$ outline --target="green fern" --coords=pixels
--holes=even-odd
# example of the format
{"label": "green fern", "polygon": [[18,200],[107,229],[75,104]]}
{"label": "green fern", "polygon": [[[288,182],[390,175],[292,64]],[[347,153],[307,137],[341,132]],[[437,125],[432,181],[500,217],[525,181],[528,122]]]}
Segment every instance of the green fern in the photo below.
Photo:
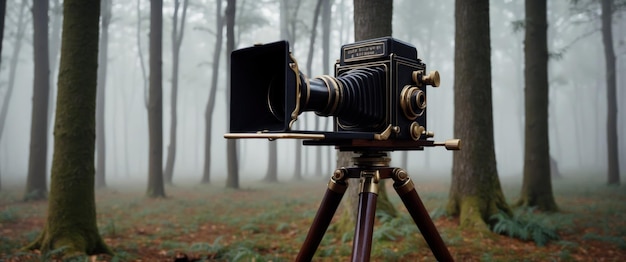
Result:
{"label": "green fern", "polygon": [[506,214],[501,212],[490,217],[490,221],[493,221],[492,226],[492,230],[496,233],[505,235],[525,241],[533,241],[539,246],[544,246],[551,240],[559,240],[559,236],[555,229],[547,224],[541,217],[533,214],[533,209],[526,209],[516,212],[512,218]]}

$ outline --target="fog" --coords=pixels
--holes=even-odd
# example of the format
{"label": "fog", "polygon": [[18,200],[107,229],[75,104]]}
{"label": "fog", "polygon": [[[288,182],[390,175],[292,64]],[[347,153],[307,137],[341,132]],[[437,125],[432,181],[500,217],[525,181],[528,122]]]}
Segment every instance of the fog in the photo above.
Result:
{"label": "fog", "polygon": [[[551,1],[548,5],[550,65],[549,123],[550,127],[550,152],[564,175],[583,174],[606,177],[606,98],[604,58],[599,19],[574,12],[567,1]],[[148,161],[148,135],[143,76],[140,65],[136,36],[137,16],[135,2],[114,1],[110,34],[106,99],[107,180],[147,179]],[[523,31],[515,32],[513,23],[524,18],[523,1],[491,1],[491,47],[494,133],[498,171],[501,176],[521,176],[523,161],[523,68]],[[173,182],[183,179],[201,180],[204,155],[204,114],[209,94],[211,62],[215,36],[206,30],[214,28],[214,0],[193,1],[188,11],[188,18],[181,50],[178,104],[178,144]],[[403,0],[394,2],[393,36],[416,46],[419,56],[427,65],[429,70],[438,70],[441,75],[441,87],[428,89],[428,129],[435,132],[435,140],[441,141],[453,137],[454,21],[454,2],[450,0],[440,1],[418,1]],[[27,174],[31,118],[33,74],[32,26],[29,22],[19,58],[15,86],[10,101],[4,132],[0,138],[0,172],[2,181],[24,182]],[[237,48],[281,40],[277,0],[258,1],[240,1],[237,12],[251,22],[237,28]],[[264,177],[267,166],[268,143],[278,143],[279,179],[291,179],[294,169],[296,141],[239,140],[240,175],[243,181]],[[626,19],[623,14],[614,16],[614,36],[617,59],[619,150],[622,175],[626,169],[626,104],[625,78],[626,66]],[[212,178],[224,179],[226,171],[226,140],[222,137],[228,130],[225,118],[226,106],[226,66],[224,53],[213,121]],[[165,0],[164,4],[163,73],[164,160],[169,146],[171,58],[171,26],[173,2]],[[421,152],[409,152],[408,171],[417,175],[449,175],[452,164],[452,152],[439,148],[431,148]],[[330,61],[340,58],[340,45],[353,42],[352,15],[352,0],[335,0],[333,4]],[[18,1],[9,0],[0,74],[0,98],[6,96],[9,68],[8,62],[14,49],[14,32]],[[292,52],[302,66],[306,63],[314,1],[304,1],[298,13],[301,20]],[[334,166],[334,150],[323,146],[323,159],[316,159],[313,147],[304,147],[303,155],[304,175],[327,177]],[[142,1],[142,48],[147,58],[149,12],[147,1]],[[311,76],[322,74],[321,37],[317,40]],[[299,128],[313,129],[316,116],[307,113],[299,119]],[[53,137],[49,128],[48,168],[52,159]],[[394,164],[400,165],[400,153],[393,152]],[[322,165],[323,174],[314,174],[316,165]],[[57,72],[51,73],[55,90]]]}

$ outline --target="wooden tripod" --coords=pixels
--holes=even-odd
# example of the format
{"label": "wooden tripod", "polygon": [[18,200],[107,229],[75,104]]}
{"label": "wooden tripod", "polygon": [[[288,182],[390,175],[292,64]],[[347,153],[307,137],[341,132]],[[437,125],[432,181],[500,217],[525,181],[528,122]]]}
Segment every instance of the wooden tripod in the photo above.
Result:
{"label": "wooden tripod", "polygon": [[354,167],[336,169],[330,180],[325,194],[305,240],[295,261],[311,261],[348,186],[347,178],[360,178],[360,187],[357,220],[353,242],[351,261],[369,261],[371,252],[373,231],[379,180],[391,178],[394,182],[393,187],[401,199],[426,241],[435,257],[439,261],[453,261],[453,260],[416,191],[413,183],[404,169],[388,167],[390,160],[385,152],[366,152],[354,158]]}

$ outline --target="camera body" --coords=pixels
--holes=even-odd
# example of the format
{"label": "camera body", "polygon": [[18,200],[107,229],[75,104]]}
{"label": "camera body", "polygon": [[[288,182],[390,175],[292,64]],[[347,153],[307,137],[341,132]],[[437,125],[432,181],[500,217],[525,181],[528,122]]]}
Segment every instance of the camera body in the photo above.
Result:
{"label": "camera body", "polygon": [[[231,55],[231,102],[230,130],[231,134],[252,133],[251,137],[284,138],[308,138],[325,141],[331,145],[336,141],[356,139],[379,140],[421,141],[433,135],[426,131],[426,85],[439,86],[439,74],[435,71],[426,74],[426,65],[419,59],[416,48],[409,44],[390,37],[385,37],[347,44],[341,47],[341,56],[335,66],[335,76],[325,75],[310,79],[300,72],[296,61],[289,51],[289,43],[283,41],[236,50]],[[307,111],[312,111],[321,116],[334,116],[334,128],[332,132],[311,130],[296,130],[292,128],[299,115]]]}

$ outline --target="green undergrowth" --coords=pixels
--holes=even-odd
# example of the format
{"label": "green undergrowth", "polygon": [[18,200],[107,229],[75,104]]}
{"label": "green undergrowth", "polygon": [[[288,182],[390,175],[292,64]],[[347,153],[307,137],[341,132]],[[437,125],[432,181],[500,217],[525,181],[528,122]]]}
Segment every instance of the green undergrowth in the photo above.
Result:
{"label": "green undergrowth", "polygon": [[496,233],[505,235],[525,241],[533,241],[539,246],[545,246],[550,241],[561,239],[560,238],[556,228],[551,222],[550,217],[545,215],[535,213],[533,208],[522,208],[515,211],[513,217],[501,212],[490,217],[490,221],[493,221],[492,231]]}

